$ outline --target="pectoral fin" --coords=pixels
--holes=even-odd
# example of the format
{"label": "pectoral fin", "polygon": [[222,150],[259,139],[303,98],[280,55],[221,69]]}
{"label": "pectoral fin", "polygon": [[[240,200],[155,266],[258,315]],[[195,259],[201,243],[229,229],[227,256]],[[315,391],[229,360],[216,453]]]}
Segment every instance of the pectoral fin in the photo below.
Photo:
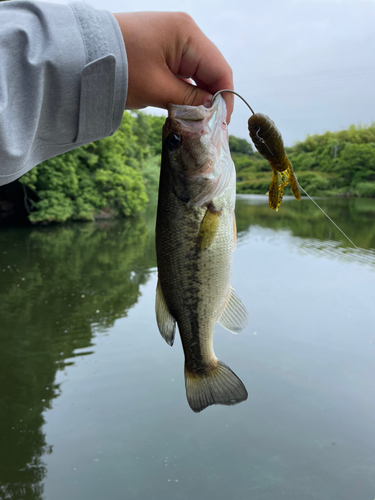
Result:
{"label": "pectoral fin", "polygon": [[232,287],[230,287],[227,298],[226,304],[217,322],[223,327],[233,333],[236,334],[242,331],[246,327],[248,320],[248,314],[246,309],[239,297],[237,296]]}
{"label": "pectoral fin", "polygon": [[160,333],[167,343],[171,346],[173,346],[176,327],[176,321],[170,313],[164,297],[162,292],[159,279],[156,290],[156,302],[155,306],[157,323]]}
{"label": "pectoral fin", "polygon": [[208,205],[206,213],[202,221],[199,231],[197,239],[197,245],[202,251],[206,250],[210,247],[214,240],[218,230],[220,214],[221,214],[221,209],[216,209],[212,203]]}

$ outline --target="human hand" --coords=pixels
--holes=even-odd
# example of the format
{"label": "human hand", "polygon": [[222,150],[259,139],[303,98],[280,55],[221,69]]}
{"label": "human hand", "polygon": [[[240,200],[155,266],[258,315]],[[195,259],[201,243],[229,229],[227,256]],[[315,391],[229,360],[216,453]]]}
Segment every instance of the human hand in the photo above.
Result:
{"label": "human hand", "polygon": [[[171,12],[138,12],[136,13],[121,13],[113,14],[119,24],[124,40],[127,54],[129,75],[126,109],[137,109],[152,106],[166,109],[169,103],[195,106],[203,104],[209,108],[212,95],[220,89],[233,89],[232,70],[216,46],[207,38],[188,14]],[[233,94],[223,93],[227,108],[227,123],[229,123],[233,108]],[[188,82],[193,81],[196,85]]]}

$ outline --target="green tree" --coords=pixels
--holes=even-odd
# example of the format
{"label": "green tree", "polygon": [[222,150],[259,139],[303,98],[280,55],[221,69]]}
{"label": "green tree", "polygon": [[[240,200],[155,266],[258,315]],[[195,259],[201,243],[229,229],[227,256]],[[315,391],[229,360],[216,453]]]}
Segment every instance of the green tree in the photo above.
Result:
{"label": "green tree", "polygon": [[106,216],[112,214],[124,216],[134,215],[143,211],[148,201],[142,176],[141,167],[146,155],[142,146],[132,130],[136,119],[128,113],[125,113],[120,127],[116,134],[46,161],[36,167],[23,176],[19,182],[25,186],[31,193],[31,205],[32,211],[29,217],[31,222],[64,222],[69,219],[76,220],[93,220],[95,215]]}
{"label": "green tree", "polygon": [[[319,135],[307,136],[306,140],[285,149],[296,173],[301,186],[312,195],[351,195],[372,197],[373,193],[375,154],[375,124],[368,126],[357,126],[351,125],[347,130],[336,132],[329,132]],[[263,193],[266,185],[265,172],[269,171],[271,178],[271,167],[267,163],[261,163],[256,152],[253,156],[255,162],[234,156],[234,160],[237,170],[237,192]],[[286,193],[290,192],[288,187]]]}
{"label": "green tree", "polygon": [[161,155],[162,145],[162,130],[165,120],[165,116],[157,116],[149,115],[141,111],[135,111],[131,114],[135,117],[132,128],[133,133],[137,137],[139,145],[141,146],[146,154],[145,157],[149,158],[150,156]]}
{"label": "green tree", "polygon": [[354,189],[356,188],[357,184],[362,183],[367,181],[371,182],[375,181],[375,143],[347,143],[336,163],[334,169],[340,176],[340,181],[342,185],[349,186]]}
{"label": "green tree", "polygon": [[237,153],[247,155],[252,155],[253,153],[253,148],[251,144],[246,140],[244,139],[238,138],[232,135],[229,135],[229,145],[231,153]]}

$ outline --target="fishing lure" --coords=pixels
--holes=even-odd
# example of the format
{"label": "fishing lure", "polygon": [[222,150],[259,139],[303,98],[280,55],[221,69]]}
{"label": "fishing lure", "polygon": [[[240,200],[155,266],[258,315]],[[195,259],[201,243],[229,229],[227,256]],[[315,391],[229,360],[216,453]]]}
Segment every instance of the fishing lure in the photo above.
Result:
{"label": "fishing lure", "polygon": [[[285,151],[282,137],[280,132],[273,121],[267,115],[260,113],[255,113],[248,119],[248,127],[250,136],[257,150],[269,163],[273,171],[273,174],[268,194],[270,208],[278,210],[281,204],[285,187],[290,183],[291,188],[294,195],[297,200],[301,200],[301,195],[297,178],[294,173],[293,167]],[[281,181],[279,185],[279,175]]]}
{"label": "fishing lure", "polygon": [[[301,190],[331,222],[353,246],[357,251],[363,255],[362,251],[358,248],[355,244],[304,189],[299,184],[297,178],[294,173],[292,165],[286,154],[283,141],[281,134],[275,124],[267,115],[260,113],[255,113],[251,107],[243,97],[233,90],[224,89],[219,91],[212,97],[211,106],[217,95],[223,92],[230,92],[240,98],[248,107],[253,114],[248,121],[248,127],[250,136],[258,152],[268,161],[272,168],[273,172],[268,194],[270,208],[278,210],[281,204],[285,187],[290,183],[291,188],[295,197],[299,202],[301,199]],[[213,210],[204,227],[211,225],[216,216]],[[202,238],[201,246],[204,246],[207,238]]]}
{"label": "fishing lure", "polygon": [[252,112],[252,116],[248,119],[248,127],[250,136],[257,150],[269,163],[273,171],[270,187],[268,192],[270,208],[278,210],[282,201],[285,188],[289,183],[296,199],[300,202],[301,198],[300,189],[297,178],[294,172],[293,167],[285,151],[283,140],[280,132],[273,121],[267,115],[260,113],[255,113],[250,106],[240,95],[233,91],[229,90],[223,90],[216,93],[213,97],[212,102],[219,93],[224,92],[230,92],[236,95],[242,99]]}

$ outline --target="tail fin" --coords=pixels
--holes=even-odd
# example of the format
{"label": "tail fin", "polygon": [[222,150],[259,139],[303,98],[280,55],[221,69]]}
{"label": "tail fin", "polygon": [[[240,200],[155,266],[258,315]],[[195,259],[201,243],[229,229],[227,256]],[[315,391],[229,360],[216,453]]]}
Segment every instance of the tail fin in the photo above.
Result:
{"label": "tail fin", "polygon": [[189,405],[194,412],[199,412],[211,405],[217,404],[228,405],[234,405],[246,400],[248,396],[247,390],[242,382],[233,372],[229,367],[222,362],[218,361],[217,367],[206,375],[200,376],[194,376],[185,369],[185,379],[186,393]]}

